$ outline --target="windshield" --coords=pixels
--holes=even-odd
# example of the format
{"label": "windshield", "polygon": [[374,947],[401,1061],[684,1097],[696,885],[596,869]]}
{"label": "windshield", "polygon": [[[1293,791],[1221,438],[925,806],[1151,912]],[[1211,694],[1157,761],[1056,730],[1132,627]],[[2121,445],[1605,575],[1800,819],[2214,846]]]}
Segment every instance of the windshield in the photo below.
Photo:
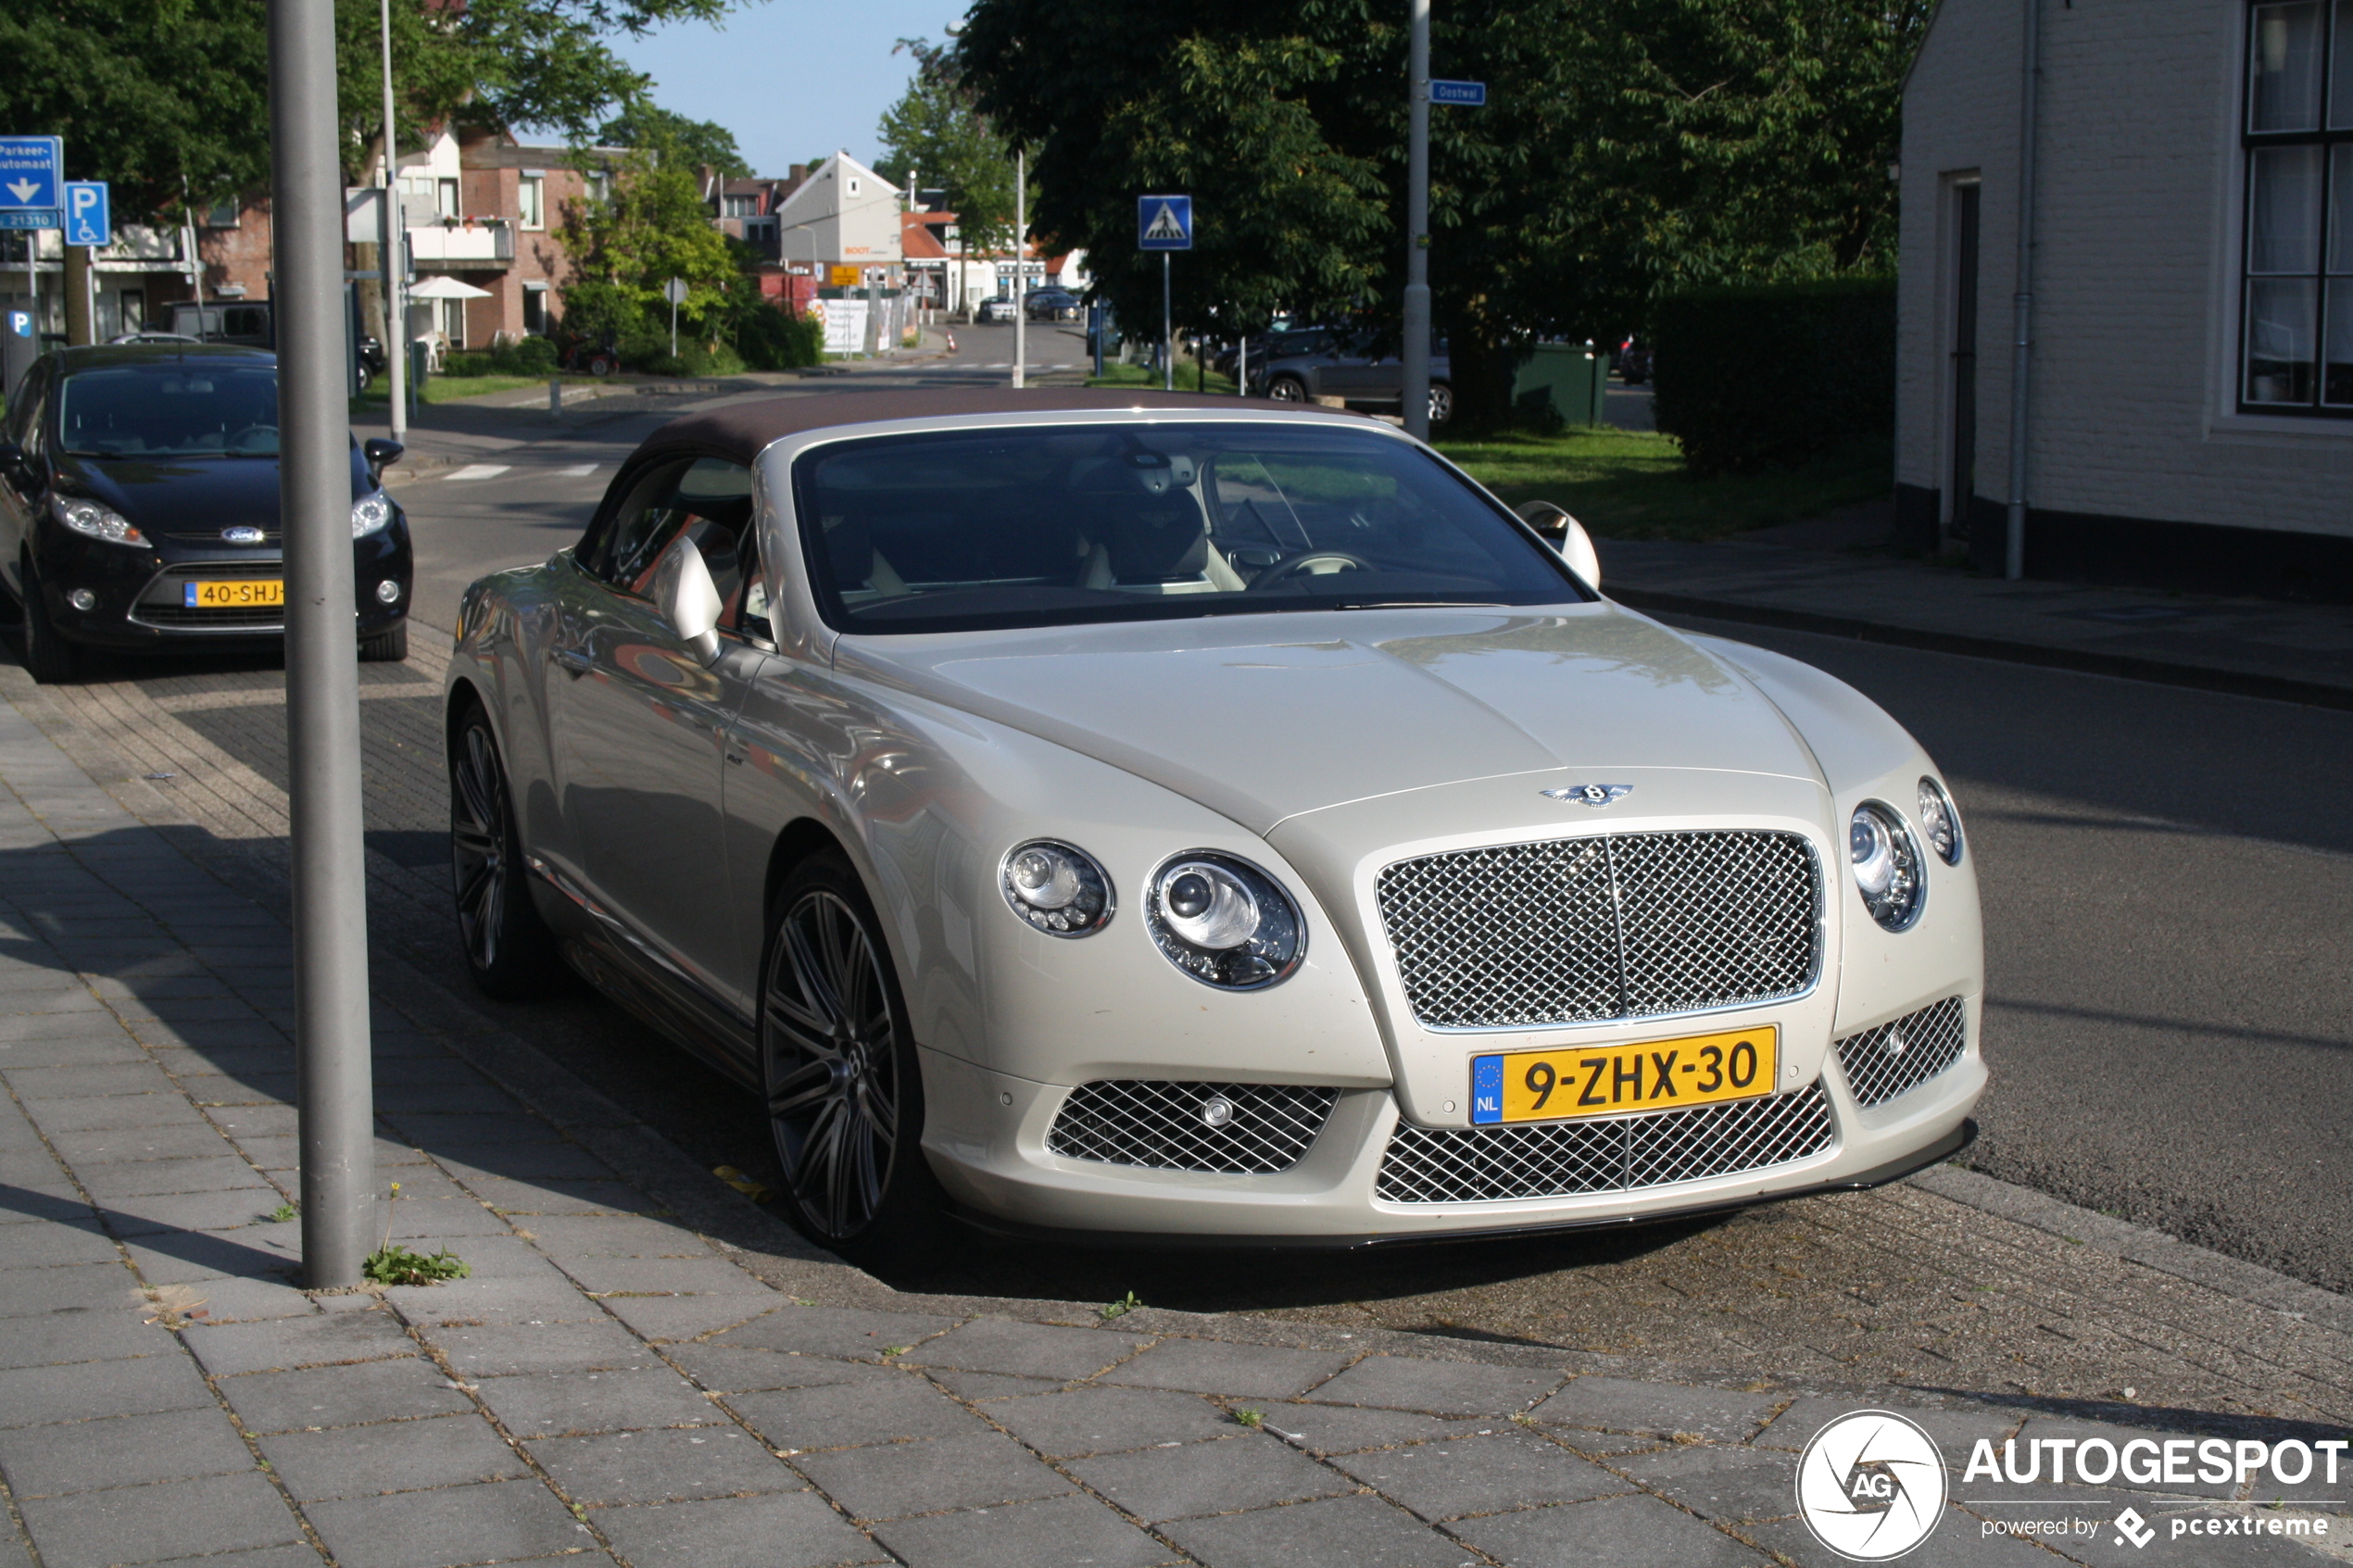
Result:
{"label": "windshield", "polygon": [[906,633],[1403,605],[1545,605],[1586,597],[1554,555],[1430,455],[1396,439],[1363,431],[1255,423],[1078,425],[880,437],[816,448],[797,461],[794,490],[812,585],[827,622],[846,632]]}
{"label": "windshield", "polygon": [[277,373],[272,363],[170,359],[149,364],[93,369],[69,375],[63,383],[59,410],[60,445],[70,455],[89,457],[231,457],[274,458],[278,452]]}

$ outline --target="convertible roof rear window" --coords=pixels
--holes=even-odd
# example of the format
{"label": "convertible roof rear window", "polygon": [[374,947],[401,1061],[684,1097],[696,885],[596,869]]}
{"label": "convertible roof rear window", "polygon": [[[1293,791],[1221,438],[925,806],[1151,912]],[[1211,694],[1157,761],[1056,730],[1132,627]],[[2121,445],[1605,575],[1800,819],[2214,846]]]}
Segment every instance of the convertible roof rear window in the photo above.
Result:
{"label": "convertible roof rear window", "polygon": [[1482,494],[1421,449],[1371,431],[1254,421],[1171,423],[1137,421],[890,434],[812,448],[796,461],[793,490],[812,583],[827,622],[846,632],[893,633],[1401,605],[1549,605],[1587,597],[1555,556]]}

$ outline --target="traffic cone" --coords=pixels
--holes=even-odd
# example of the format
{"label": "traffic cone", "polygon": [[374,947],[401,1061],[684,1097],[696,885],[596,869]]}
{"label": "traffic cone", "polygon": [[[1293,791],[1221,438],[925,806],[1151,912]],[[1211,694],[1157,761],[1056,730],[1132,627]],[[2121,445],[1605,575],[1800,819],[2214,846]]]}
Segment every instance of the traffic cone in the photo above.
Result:
{"label": "traffic cone", "polygon": [[947,351],[952,354],[957,352],[957,345],[955,335],[951,329],[946,332],[946,340]]}

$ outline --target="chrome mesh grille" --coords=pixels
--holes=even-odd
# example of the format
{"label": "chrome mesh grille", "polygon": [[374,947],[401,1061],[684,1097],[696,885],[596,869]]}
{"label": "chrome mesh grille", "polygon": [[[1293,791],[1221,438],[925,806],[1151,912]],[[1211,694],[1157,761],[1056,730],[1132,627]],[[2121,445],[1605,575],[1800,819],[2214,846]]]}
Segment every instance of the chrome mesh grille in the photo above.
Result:
{"label": "chrome mesh grille", "polygon": [[[1120,1080],[1091,1082],[1074,1091],[1058,1114],[1047,1139],[1048,1150],[1062,1157],[1157,1169],[1264,1174],[1287,1170],[1304,1155],[1332,1110],[1339,1094],[1335,1088],[1302,1085]],[[1230,1120],[1214,1127],[1203,1120],[1203,1106],[1212,1099],[1224,1099],[1231,1108]]]}
{"label": "chrome mesh grille", "polygon": [[1858,1105],[1877,1106],[1944,1073],[1960,1059],[1966,1045],[1966,1010],[1960,997],[1948,997],[1922,1010],[1836,1043],[1841,1067]]}
{"label": "chrome mesh grille", "polygon": [[1384,1157],[1376,1184],[1376,1198],[1394,1203],[1446,1203],[1562,1197],[1596,1192],[1625,1191],[1758,1170],[1807,1158],[1832,1147],[1836,1135],[1827,1098],[1818,1082],[1801,1090],[1751,1099],[1612,1119],[1521,1125],[1438,1129],[1399,1123]]}
{"label": "chrome mesh grille", "polygon": [[1808,990],[1819,971],[1821,886],[1814,850],[1804,835],[1761,830],[1589,835],[1454,852],[1398,862],[1382,871],[1377,887],[1381,916],[1412,1010],[1424,1026],[1445,1029],[1512,1027],[1660,1015],[1782,999]]}

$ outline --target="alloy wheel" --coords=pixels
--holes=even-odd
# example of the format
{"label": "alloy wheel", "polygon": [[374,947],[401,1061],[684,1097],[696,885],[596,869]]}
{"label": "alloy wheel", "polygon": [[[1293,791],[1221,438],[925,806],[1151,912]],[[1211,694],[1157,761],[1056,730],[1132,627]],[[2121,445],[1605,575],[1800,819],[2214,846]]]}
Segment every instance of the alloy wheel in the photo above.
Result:
{"label": "alloy wheel", "polygon": [[867,927],[843,897],[827,887],[806,891],[784,915],[772,953],[763,1000],[763,1038],[769,1112],[778,1152],[796,1202],[812,1230],[828,1240],[851,1240],[867,1229],[884,1205],[900,1147],[900,1115],[897,1035],[886,977]]}
{"label": "alloy wheel", "polygon": [[509,797],[504,772],[487,727],[478,722],[466,725],[452,769],[452,822],[450,837],[457,906],[462,946],[478,973],[495,971],[502,955],[510,871],[508,857],[510,831]]}

